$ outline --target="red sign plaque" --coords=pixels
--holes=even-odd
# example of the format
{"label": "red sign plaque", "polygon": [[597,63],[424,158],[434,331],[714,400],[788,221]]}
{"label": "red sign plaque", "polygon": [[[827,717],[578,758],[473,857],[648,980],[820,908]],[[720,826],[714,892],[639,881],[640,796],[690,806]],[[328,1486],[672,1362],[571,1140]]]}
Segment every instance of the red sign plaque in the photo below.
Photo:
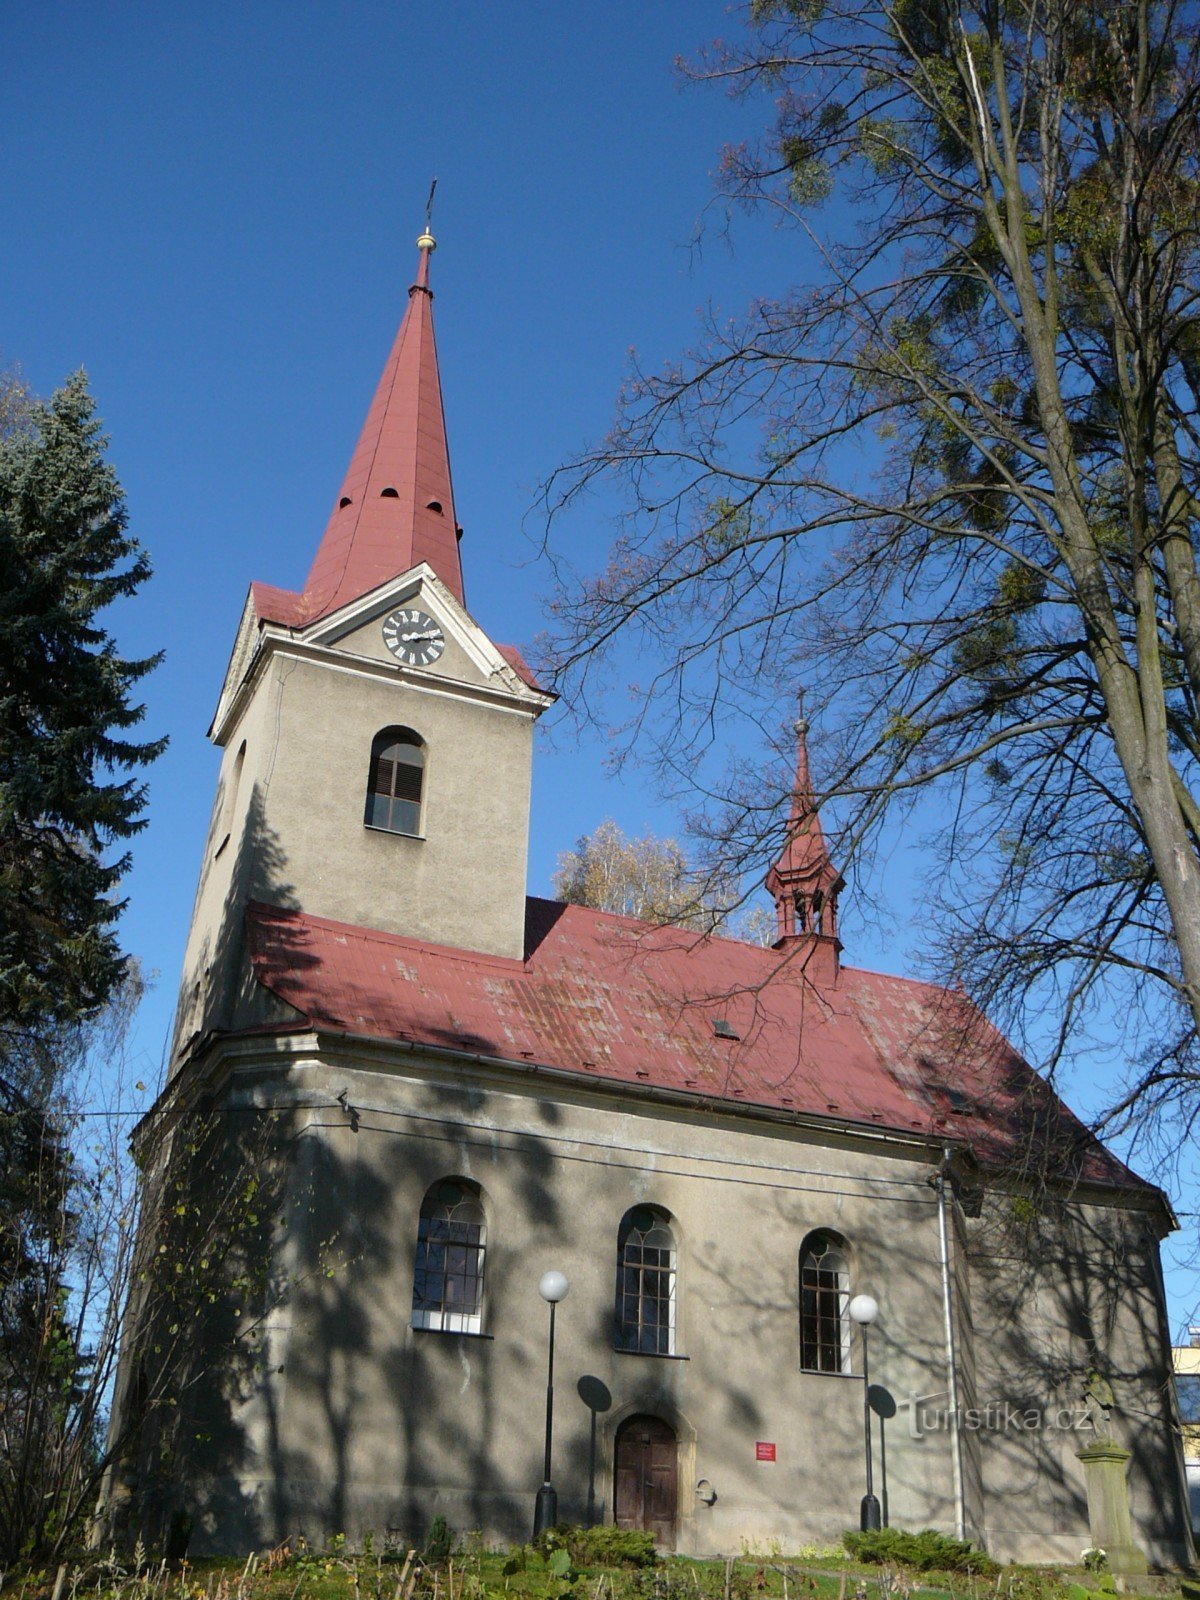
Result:
{"label": "red sign plaque", "polygon": [[776,1462],[776,1444],[773,1442],[757,1441],[755,1446],[756,1460],[760,1462]]}

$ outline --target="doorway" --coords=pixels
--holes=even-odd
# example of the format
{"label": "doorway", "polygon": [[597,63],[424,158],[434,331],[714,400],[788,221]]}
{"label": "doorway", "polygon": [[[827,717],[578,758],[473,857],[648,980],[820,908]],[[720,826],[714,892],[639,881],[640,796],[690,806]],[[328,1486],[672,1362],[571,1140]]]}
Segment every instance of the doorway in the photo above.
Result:
{"label": "doorway", "polygon": [[648,1415],[636,1415],[625,1420],[617,1431],[614,1449],[615,1522],[619,1527],[649,1531],[662,1548],[674,1550],[676,1540],[678,1445],[674,1429],[660,1418]]}

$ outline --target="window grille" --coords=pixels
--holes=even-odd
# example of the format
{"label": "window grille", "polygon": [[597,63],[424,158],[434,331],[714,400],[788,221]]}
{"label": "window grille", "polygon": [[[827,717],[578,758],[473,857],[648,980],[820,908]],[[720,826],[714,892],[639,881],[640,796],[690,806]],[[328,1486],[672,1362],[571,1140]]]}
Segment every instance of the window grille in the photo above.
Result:
{"label": "window grille", "polygon": [[851,1369],[851,1331],[848,1313],[849,1295],[849,1274],[846,1254],[837,1242],[828,1236],[819,1234],[807,1245],[801,1257],[800,1298],[801,1369],[809,1371],[832,1373],[849,1373]]}
{"label": "window grille", "polygon": [[372,747],[365,820],[369,826],[397,833],[419,836],[421,831],[421,810],[426,749],[420,736],[407,729],[391,729],[377,735]]}
{"label": "window grille", "polygon": [[648,1207],[639,1207],[627,1215],[619,1234],[616,1309],[616,1344],[618,1349],[658,1355],[674,1355],[676,1344],[677,1276],[675,1240],[665,1216]]}
{"label": "window grille", "polygon": [[427,1192],[420,1213],[414,1284],[412,1326],[451,1332],[481,1332],[487,1223],[478,1187],[464,1180],[441,1180]]}
{"label": "window grille", "polygon": [[1181,1423],[1187,1426],[1195,1426],[1200,1423],[1200,1374],[1177,1374],[1175,1379]]}

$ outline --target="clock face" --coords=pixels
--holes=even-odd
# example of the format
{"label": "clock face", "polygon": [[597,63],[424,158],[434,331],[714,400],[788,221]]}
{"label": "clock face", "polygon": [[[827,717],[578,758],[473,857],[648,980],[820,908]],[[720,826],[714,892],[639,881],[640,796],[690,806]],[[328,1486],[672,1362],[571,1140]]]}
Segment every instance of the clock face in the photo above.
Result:
{"label": "clock face", "polygon": [[412,666],[428,666],[440,657],[445,647],[445,636],[439,624],[424,612],[413,608],[401,608],[393,612],[384,620],[382,630],[385,644],[402,663]]}

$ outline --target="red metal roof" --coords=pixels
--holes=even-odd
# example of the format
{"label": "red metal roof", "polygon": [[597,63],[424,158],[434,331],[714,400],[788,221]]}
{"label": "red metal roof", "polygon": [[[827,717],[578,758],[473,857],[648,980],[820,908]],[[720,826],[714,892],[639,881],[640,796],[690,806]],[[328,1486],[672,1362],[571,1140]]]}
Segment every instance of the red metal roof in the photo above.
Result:
{"label": "red metal roof", "polygon": [[498,644],[494,647],[506,662],[529,687],[541,693],[548,693],[539,682],[517,646]]}
{"label": "red metal roof", "polygon": [[290,627],[302,626],[306,619],[306,603],[304,594],[255,581],[250,585],[250,594],[256,615],[260,621],[268,621]]}
{"label": "red metal roof", "polygon": [[419,270],[399,332],[382,375],[328,525],[303,589],[313,618],[325,615],[425,559],[461,602],[463,586],[444,416],[432,316],[432,292],[428,286],[429,247],[419,251]]}
{"label": "red metal roof", "polygon": [[251,961],[258,980],[318,1028],[474,1053],[576,1073],[584,1080],[671,1090],[726,1109],[757,1106],[966,1144],[987,1167],[1032,1155],[1047,1172],[1125,1188],[1143,1183],[1094,1139],[995,1029],[961,997],[932,985],[843,966],[835,986],[818,988],[803,975],[803,943],[793,940],[786,954],[539,899],[528,900],[528,955],[524,962],[434,945],[259,904],[248,910]]}

